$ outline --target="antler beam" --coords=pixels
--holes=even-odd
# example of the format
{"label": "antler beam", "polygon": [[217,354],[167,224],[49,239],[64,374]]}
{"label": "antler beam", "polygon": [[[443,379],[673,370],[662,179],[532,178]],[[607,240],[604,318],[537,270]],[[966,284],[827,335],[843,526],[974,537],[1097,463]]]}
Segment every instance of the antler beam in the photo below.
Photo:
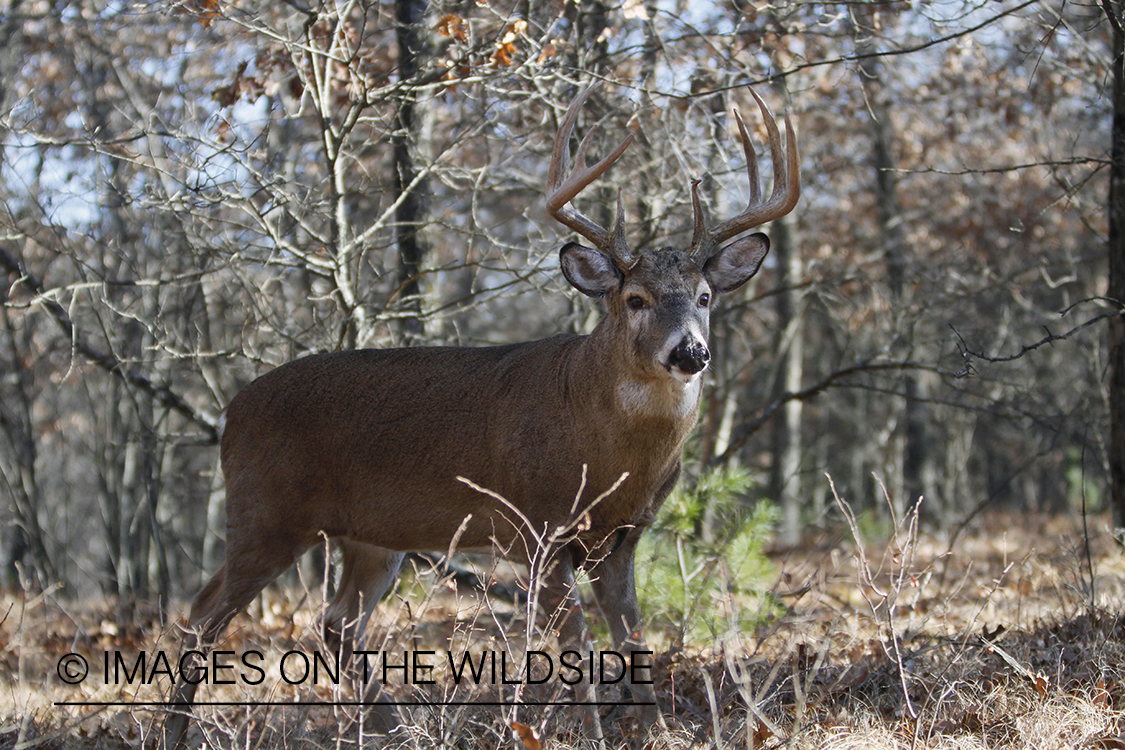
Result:
{"label": "antler beam", "polygon": [[719,244],[743,232],[785,215],[795,207],[800,194],[799,160],[796,135],[788,113],[784,116],[786,128],[786,144],[783,152],[777,124],[767,105],[753,89],[749,89],[761,112],[766,126],[773,165],[773,189],[769,200],[763,200],[758,174],[757,160],[746,126],[737,108],[733,110],[738,126],[745,156],[750,187],[750,197],[747,208],[741,213],[710,230],[706,229],[702,208],[699,200],[696,182],[692,187],[695,220],[692,247],[692,256],[701,260]]}
{"label": "antler beam", "polygon": [[568,177],[563,175],[570,162],[569,141],[581,107],[590,95],[599,88],[600,82],[592,85],[574,99],[567,111],[556,135],[552,159],[549,167],[546,204],[549,214],[561,223],[592,242],[599,249],[607,252],[627,268],[634,260],[625,240],[623,203],[619,189],[616,222],[613,232],[609,231],[570,205],[570,201],[618,160],[635,138],[630,133],[613,152],[592,166],[586,166],[586,157],[596,126],[586,134],[579,145],[573,170]]}

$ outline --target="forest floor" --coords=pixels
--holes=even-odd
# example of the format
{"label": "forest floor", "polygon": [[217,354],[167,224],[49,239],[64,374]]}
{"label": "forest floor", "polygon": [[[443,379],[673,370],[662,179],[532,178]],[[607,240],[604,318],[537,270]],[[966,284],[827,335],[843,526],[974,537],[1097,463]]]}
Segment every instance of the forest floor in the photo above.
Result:
{"label": "forest floor", "polygon": [[[708,642],[687,641],[669,627],[648,630],[655,663],[651,672],[669,727],[649,733],[619,706],[602,710],[607,748],[664,748],[1125,748],[1125,557],[1107,532],[1108,518],[1091,517],[1086,535],[1080,518],[994,513],[981,515],[955,535],[900,532],[862,546],[850,535],[812,539],[799,550],[774,552],[775,586],[762,622],[751,628],[733,627]],[[515,688],[486,673],[478,686],[452,676],[460,658],[505,660],[508,676],[523,662],[529,628],[523,606],[458,588],[452,581],[421,574],[408,578],[376,614],[373,649],[388,652],[393,699],[421,704],[405,707],[410,727],[390,737],[365,734],[355,721],[356,707],[331,703],[355,700],[350,689],[335,683],[316,654],[323,649],[316,628],[318,594],[295,586],[272,586],[232,627],[209,673],[221,683],[202,686],[196,700],[229,705],[199,706],[188,738],[192,746],[257,748],[446,747],[466,748],[577,747],[576,718],[566,708],[514,705]],[[38,596],[3,595],[0,608],[0,748],[136,748],[151,742],[167,709],[150,704],[168,699],[168,675],[177,658],[179,637],[173,627],[161,627],[157,613],[138,607],[127,613],[110,603],[72,603],[48,593]],[[522,701],[565,700],[557,671],[552,680],[525,688]],[[595,622],[595,638],[606,649],[605,627]],[[621,702],[621,694],[605,688],[600,697]]]}

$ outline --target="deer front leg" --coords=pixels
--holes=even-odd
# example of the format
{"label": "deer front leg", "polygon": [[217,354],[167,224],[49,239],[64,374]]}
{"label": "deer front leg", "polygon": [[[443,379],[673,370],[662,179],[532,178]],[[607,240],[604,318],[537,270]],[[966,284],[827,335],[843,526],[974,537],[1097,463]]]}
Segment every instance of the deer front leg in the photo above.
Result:
{"label": "deer front leg", "polygon": [[[635,585],[634,566],[635,551],[642,529],[635,528],[630,530],[621,545],[598,563],[590,572],[591,583],[596,599],[611,632],[615,647],[630,665],[636,663],[651,663],[651,655],[647,647],[642,633],[641,618]],[[655,693],[652,683],[652,670],[626,668],[625,680],[635,704],[638,718],[646,727],[664,726],[663,718],[657,706]],[[634,676],[642,681],[634,682]]]}
{"label": "deer front leg", "polygon": [[[327,649],[341,652],[341,665],[346,668],[352,659],[354,652],[364,648],[366,625],[378,603],[396,579],[404,554],[345,538],[337,538],[335,542],[343,554],[343,568],[336,594],[324,616],[324,640]],[[404,723],[378,678],[372,674],[365,686],[362,681],[367,670],[356,664],[353,674],[361,699],[364,703],[368,730],[380,734],[388,734]]]}
{"label": "deer front leg", "polygon": [[[588,631],[576,587],[575,567],[568,550],[563,549],[558,551],[548,563],[542,579],[541,604],[548,618],[549,626],[557,631],[560,652],[570,650],[585,654],[591,649]],[[597,706],[597,694],[591,674],[589,681],[581,681],[573,687],[576,702],[581,704],[583,730],[587,737],[600,743],[603,738]]]}

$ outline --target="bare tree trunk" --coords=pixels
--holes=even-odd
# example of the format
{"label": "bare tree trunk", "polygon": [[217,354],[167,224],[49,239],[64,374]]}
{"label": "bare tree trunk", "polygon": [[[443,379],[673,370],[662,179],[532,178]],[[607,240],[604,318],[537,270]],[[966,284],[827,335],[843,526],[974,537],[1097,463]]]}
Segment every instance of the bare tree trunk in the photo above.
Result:
{"label": "bare tree trunk", "polygon": [[[713,383],[705,386],[704,402],[706,410],[701,417],[701,437],[700,466],[710,466],[715,455],[721,455],[725,449],[721,435],[728,406],[737,395],[726,372],[715,377]],[[728,121],[726,114],[727,97],[719,92],[707,97],[705,105],[709,111],[708,121],[710,128],[707,141],[709,145],[706,170],[702,176],[699,190],[704,210],[714,209],[719,206],[720,197],[717,193],[717,184],[711,174],[717,169],[724,152],[720,145],[724,137],[724,126]],[[730,312],[725,308],[719,307],[712,321],[711,332],[711,346],[717,366],[727,368],[732,364],[729,355]],[[710,530],[717,519],[713,516],[713,510],[709,505],[704,514],[704,534],[709,538]]]}
{"label": "bare tree trunk", "polygon": [[[906,277],[907,251],[906,240],[902,228],[893,150],[894,139],[890,111],[885,94],[881,68],[877,58],[868,55],[874,51],[866,19],[856,19],[856,41],[861,81],[871,118],[872,158],[879,225],[879,238],[886,260],[887,277],[892,306],[900,310],[910,303]],[[924,480],[928,473],[925,464],[930,458],[927,448],[926,413],[922,384],[908,371],[903,378],[902,412],[895,440],[895,463],[902,478],[900,486],[892,499],[898,512],[903,512],[919,501],[924,492]]]}
{"label": "bare tree trunk", "polygon": [[[1125,305],[1125,11],[1120,0],[1107,0],[1104,7],[1112,28],[1113,92],[1113,116],[1110,179],[1108,201],[1109,228],[1108,235],[1108,297]],[[1110,484],[1111,501],[1119,540],[1125,543],[1125,437],[1125,317],[1117,316],[1109,320],[1108,333],[1109,362]]]}
{"label": "bare tree trunk", "polygon": [[[399,105],[393,140],[395,193],[403,198],[396,212],[396,237],[400,259],[398,294],[403,301],[403,307],[412,313],[402,321],[402,331],[406,344],[423,336],[421,277],[427,249],[421,232],[427,221],[427,209],[424,196],[428,194],[428,180],[419,177],[417,150],[422,129],[423,113],[414,93],[407,88]],[[397,37],[399,52],[399,75],[401,80],[410,81],[416,77],[429,53],[426,26],[423,22],[427,8],[427,0],[396,0]]]}
{"label": "bare tree trunk", "polygon": [[577,22],[578,38],[581,44],[579,51],[579,69],[592,71],[596,74],[601,74],[605,71],[608,52],[608,38],[604,32],[610,28],[610,4],[602,0],[582,0],[573,4],[578,12]]}
{"label": "bare tree trunk", "polygon": [[[107,448],[111,455],[124,445],[123,458],[106,465],[105,471],[121,473],[110,483],[118,488],[107,497],[109,504],[117,506],[114,514],[117,524],[110,537],[117,545],[113,553],[119,624],[123,624],[131,618],[133,601],[149,596],[148,558],[154,529],[152,525],[157,463],[154,456],[157,403],[150,394],[113,383],[109,387],[121,396],[108,400],[109,410],[116,413],[111,423]],[[134,230],[129,215],[128,162],[108,152],[102,158],[99,188],[103,210],[97,232],[98,240],[110,250],[102,263],[91,267],[91,272],[104,278],[126,278],[136,268],[143,268],[147,261],[143,240]],[[111,139],[116,131],[113,105],[104,92],[113,73],[110,64],[91,50],[86,86],[90,94],[88,113],[100,138]],[[145,358],[155,343],[150,331],[138,320],[127,319],[104,332],[110,341],[109,348],[120,352],[120,359],[136,372],[146,370]],[[112,304],[124,306],[129,290],[110,290],[106,292]],[[155,301],[141,301],[144,320],[155,320],[158,313],[154,307]]]}
{"label": "bare tree trunk", "polygon": [[[775,254],[778,293],[776,300],[778,342],[775,347],[778,358],[777,373],[774,385],[774,397],[779,398],[785,393],[795,393],[801,389],[803,370],[804,328],[800,312],[797,308],[798,296],[793,287],[801,275],[800,260],[793,251],[790,218],[786,217],[773,223],[771,248]],[[774,418],[772,438],[773,458],[770,475],[770,494],[781,507],[780,542],[792,547],[800,542],[803,497],[800,488],[801,423],[803,404],[799,399],[789,399]]]}
{"label": "bare tree trunk", "polygon": [[[0,426],[9,439],[14,461],[0,475],[0,479],[7,487],[0,485],[0,496],[10,495],[17,520],[3,533],[3,584],[10,587],[19,586],[19,566],[29,554],[39,576],[54,575],[44,543],[38,520],[39,499],[35,471],[36,446],[30,420],[30,393],[24,386],[29,376],[22,364],[15,328],[5,306],[7,302],[7,282],[0,282],[0,306],[3,310],[5,330],[9,340],[6,354],[10,365],[4,368],[14,374],[19,393],[7,393],[3,400],[6,405],[16,409],[10,414],[0,407]],[[0,113],[7,112],[7,82],[15,78],[15,73],[22,62],[21,25],[18,17],[22,0],[12,0],[9,10],[0,26]],[[4,145],[7,138],[0,138],[0,164],[4,163]]]}
{"label": "bare tree trunk", "polygon": [[15,587],[21,584],[19,567],[29,555],[38,585],[45,586],[60,580],[49,552],[39,515],[44,505],[37,477],[37,448],[32,411],[31,373],[24,367],[16,330],[8,312],[6,283],[0,283],[0,306],[4,327],[3,332],[8,344],[4,353],[7,364],[3,367],[12,374],[13,387],[4,388],[0,406],[0,429],[8,444],[7,456],[0,454],[0,497],[9,497],[15,514],[15,522],[4,536],[4,585]]}
{"label": "bare tree trunk", "polygon": [[[654,24],[656,9],[654,0],[644,0],[645,16],[643,24],[643,34],[644,42],[638,79],[639,86],[646,94],[648,104],[652,105],[652,94],[656,86],[656,66],[660,43]],[[643,247],[652,242],[658,232],[657,213],[655,179],[650,169],[645,169],[641,174],[637,202],[636,230],[639,234],[636,246]],[[635,149],[640,155],[642,165],[651,165],[655,162],[653,145],[651,141],[652,134],[641,128],[639,142]]]}
{"label": "bare tree trunk", "polygon": [[[22,25],[19,17],[22,0],[11,0],[8,11],[0,25],[0,113],[7,113],[8,82],[15,79],[15,74],[23,63],[22,54]],[[4,149],[5,140],[0,139],[0,163],[3,163]]]}
{"label": "bare tree trunk", "polygon": [[[736,338],[735,329],[743,324],[728,308],[719,307],[712,323],[712,349],[717,366],[714,385],[706,386],[704,403],[708,407],[701,421],[703,433],[700,466],[711,467],[716,456],[724,455],[729,447],[740,394],[736,376],[737,369],[732,352],[732,342]],[[699,189],[704,199],[704,208],[721,206],[716,181],[710,176],[721,167],[724,152],[720,145],[723,139],[725,126],[729,125],[729,100],[724,93],[715,93],[707,98],[706,105],[710,112],[709,121],[711,128],[708,138],[709,148],[707,168]],[[704,510],[701,526],[701,537],[708,543],[716,541],[716,531],[725,519],[720,517],[721,510],[711,501]]]}

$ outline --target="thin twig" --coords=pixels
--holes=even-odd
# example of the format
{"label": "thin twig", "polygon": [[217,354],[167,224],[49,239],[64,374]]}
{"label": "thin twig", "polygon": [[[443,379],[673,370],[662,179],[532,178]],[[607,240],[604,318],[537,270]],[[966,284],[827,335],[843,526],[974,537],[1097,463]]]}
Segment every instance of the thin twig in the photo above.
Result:
{"label": "thin twig", "polygon": [[969,363],[970,357],[991,363],[1000,363],[1013,361],[1047,344],[1067,339],[1080,331],[1106,319],[1125,315],[1125,303],[1107,298],[1090,298],[1080,301],[1060,312],[1060,316],[1065,315],[1077,305],[1085,302],[1097,300],[1113,302],[1121,309],[1104,313],[1094,317],[1074,327],[1062,334],[1055,334],[1045,327],[1048,335],[1034,343],[1023,345],[1018,353],[1010,355],[1001,355],[997,356],[989,355],[970,349],[961,335],[954,326],[950,325],[951,329],[959,339],[962,356]]}
{"label": "thin twig", "polygon": [[0,264],[7,272],[17,276],[16,284],[25,287],[34,293],[36,302],[41,305],[56,322],[71,341],[72,351],[85,357],[99,367],[131,386],[154,397],[163,406],[177,412],[202,429],[209,444],[218,443],[219,437],[217,425],[212,417],[196,410],[167,384],[156,382],[114,355],[97,349],[87,341],[65,308],[53,298],[40,279],[25,269],[22,264],[5,251],[0,248]]}

